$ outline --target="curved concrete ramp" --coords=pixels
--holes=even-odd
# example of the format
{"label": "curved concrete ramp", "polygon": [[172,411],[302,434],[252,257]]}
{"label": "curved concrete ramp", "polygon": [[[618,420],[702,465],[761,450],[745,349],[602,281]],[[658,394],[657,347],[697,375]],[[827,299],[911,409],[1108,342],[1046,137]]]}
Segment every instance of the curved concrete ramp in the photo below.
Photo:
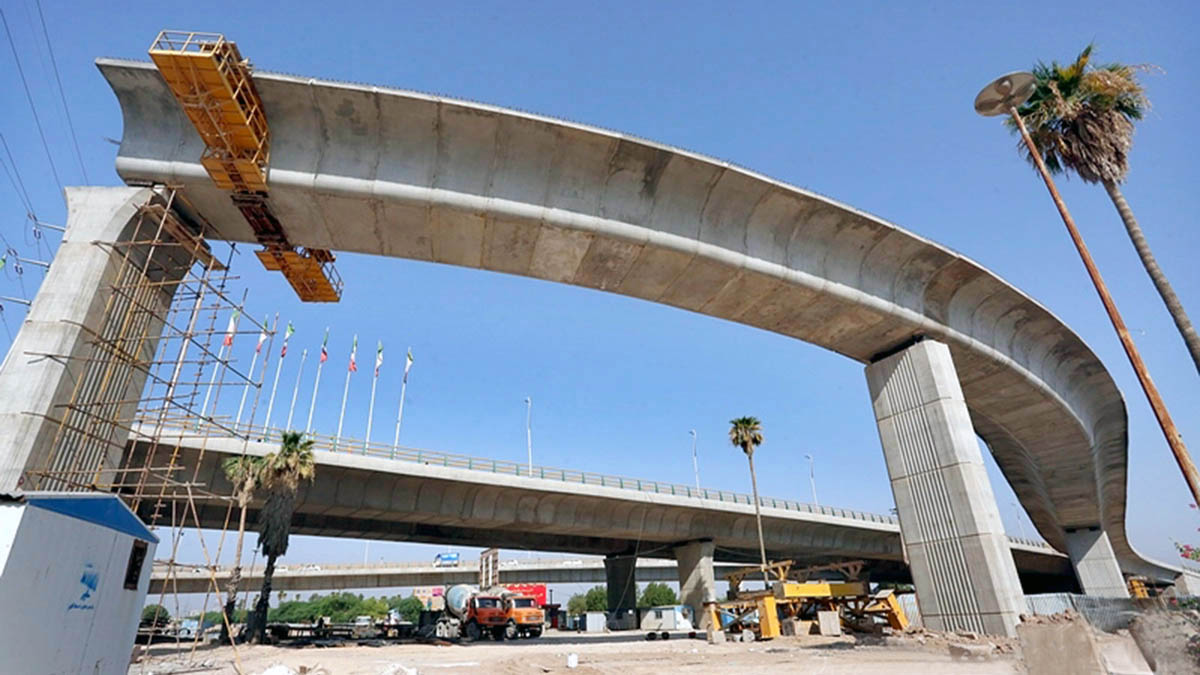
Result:
{"label": "curved concrete ramp", "polygon": [[[261,73],[255,76],[272,130],[270,200],[294,244],[446,263],[544,279],[620,293],[762,328],[825,347],[863,363],[921,333],[949,345],[975,429],[988,445],[1042,536],[1059,550],[1066,550],[1068,529],[1102,527],[1126,570],[1167,574],[1139,558],[1125,538],[1126,414],[1122,396],[1096,355],[1053,314],[978,264],[928,240],[845,205],[723,162],[611,132],[484,105],[383,88]],[[202,143],[151,64],[106,60],[97,63],[121,102],[125,127],[116,169],[128,183],[169,182],[184,185],[188,198],[227,240],[254,241],[250,228],[199,165]]]}

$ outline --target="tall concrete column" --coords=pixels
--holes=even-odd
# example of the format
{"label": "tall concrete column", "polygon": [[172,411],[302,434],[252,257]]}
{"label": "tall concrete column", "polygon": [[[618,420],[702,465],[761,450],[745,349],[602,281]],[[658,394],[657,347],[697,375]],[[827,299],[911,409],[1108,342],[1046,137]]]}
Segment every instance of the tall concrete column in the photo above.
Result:
{"label": "tall concrete column", "polygon": [[716,600],[715,579],[713,564],[714,545],[713,541],[694,541],[674,548],[678,571],[681,603],[692,607],[694,623],[698,629],[707,629],[707,613],[703,611],[703,603]]}
{"label": "tall concrete column", "polygon": [[[0,492],[29,487],[38,480],[27,472],[48,469],[60,470],[81,467],[116,468],[127,433],[109,423],[77,414],[68,425],[74,429],[59,435],[60,419],[71,412],[65,409],[80,382],[76,403],[83,405],[99,400],[115,402],[103,411],[114,418],[130,414],[145,383],[145,375],[117,355],[105,361],[87,361],[97,335],[106,329],[105,315],[123,311],[131,298],[113,296],[113,284],[130,285],[130,274],[141,274],[141,266],[120,266],[120,256],[106,243],[129,241],[140,205],[153,195],[151,189],[119,187],[67,188],[68,221],[63,239],[23,323],[0,369]],[[150,359],[162,324],[135,327],[151,338],[137,346],[120,345],[129,357]],[[174,290],[170,284],[164,288],[145,288],[137,301],[166,310]],[[145,315],[140,320],[153,324],[156,320]]]}
{"label": "tall concrete column", "polygon": [[948,346],[926,339],[876,361],[865,370],[900,523],[902,539],[925,626],[939,630],[965,630],[996,635],[1013,635],[1024,605],[1023,593]]}
{"label": "tall concrete column", "polygon": [[1097,527],[1082,529],[1068,529],[1066,533],[1067,552],[1075,569],[1080,586],[1085,594],[1106,597],[1130,598],[1124,578],[1106,532]]}
{"label": "tall concrete column", "polygon": [[637,586],[635,578],[635,572],[637,559],[633,554],[607,555],[604,561],[606,577],[607,609],[611,612],[635,608],[637,600]]}

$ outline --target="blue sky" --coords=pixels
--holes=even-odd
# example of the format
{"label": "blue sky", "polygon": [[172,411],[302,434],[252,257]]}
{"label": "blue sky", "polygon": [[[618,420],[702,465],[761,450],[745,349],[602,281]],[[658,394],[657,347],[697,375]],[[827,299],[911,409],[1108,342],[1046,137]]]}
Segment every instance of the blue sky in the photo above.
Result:
{"label": "blue sky", "polygon": [[[1200,200],[1193,176],[1200,143],[1194,130],[1200,103],[1200,6],[1186,2],[1105,7],[1096,3],[795,3],[390,3],[383,9],[352,3],[121,3],[62,3],[44,0],[43,9],[88,176],[93,184],[118,185],[112,162],[121,133],[120,107],[91,61],[102,55],[144,59],[149,42],[162,27],[225,32],[260,69],[398,87],[501,105],[626,132],[724,159],[853,205],[970,256],[1047,305],[1097,350],[1127,397],[1130,419],[1129,525],[1134,544],[1153,557],[1173,559],[1172,539],[1195,540],[1198,521],[1180,475],[1045,190],[998,121],[975,116],[970,105],[979,88],[1001,72],[1027,68],[1038,59],[1067,60],[1092,40],[1101,59],[1158,65],[1144,80],[1155,107],[1138,128],[1126,194],[1185,305],[1200,319],[1200,275],[1195,274]],[[526,396],[533,397],[533,453],[538,464],[691,483],[690,429],[698,430],[701,479],[706,486],[748,490],[744,458],[725,439],[728,419],[748,413],[763,419],[767,441],[758,456],[761,493],[809,500],[805,453],[815,456],[820,502],[884,513],[893,506],[861,365],[818,348],[765,332],[633,299],[539,281],[422,263],[345,254],[338,262],[347,292],[338,306],[304,306],[244,250],[235,267],[255,315],[277,312],[296,323],[293,352],[318,349],[324,326],[334,327],[315,426],[333,432],[351,336],[359,334],[362,369],[352,382],[345,430],[355,436],[365,429],[373,345],[382,338],[388,354],[379,386],[374,439],[389,441],[405,347],[416,355],[405,411],[405,445],[524,461]],[[1065,179],[1059,184],[1186,439],[1200,446],[1200,380],[1101,188]],[[63,184],[85,183],[65,124],[35,5],[25,0],[5,0],[3,7]],[[63,223],[63,204],[7,45],[0,52],[0,127],[41,220]],[[0,184],[0,233],[26,257],[40,258],[16,191]],[[299,538],[287,556],[297,561],[361,560],[362,544]],[[1030,528],[993,465],[993,484],[1010,533]],[[32,292],[41,273],[27,264],[24,278],[0,271],[0,296]],[[428,547],[379,543],[370,557],[431,558]],[[276,406],[286,406],[299,360],[289,357]],[[7,325],[15,331],[24,312],[21,305],[3,303]],[[315,360],[309,358],[300,400],[304,412]],[[184,552],[199,560],[198,547],[185,541]],[[251,338],[238,343],[248,360]]]}

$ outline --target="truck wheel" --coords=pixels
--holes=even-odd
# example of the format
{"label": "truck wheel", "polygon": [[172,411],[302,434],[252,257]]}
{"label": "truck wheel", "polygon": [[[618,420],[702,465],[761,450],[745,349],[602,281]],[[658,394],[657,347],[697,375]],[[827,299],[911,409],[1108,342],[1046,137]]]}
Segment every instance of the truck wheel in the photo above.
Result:
{"label": "truck wheel", "polygon": [[519,636],[518,629],[514,622],[510,621],[504,626],[503,633],[505,638],[510,640],[517,639]]}
{"label": "truck wheel", "polygon": [[473,621],[466,625],[466,638],[471,641],[476,641],[482,636],[478,624]]}

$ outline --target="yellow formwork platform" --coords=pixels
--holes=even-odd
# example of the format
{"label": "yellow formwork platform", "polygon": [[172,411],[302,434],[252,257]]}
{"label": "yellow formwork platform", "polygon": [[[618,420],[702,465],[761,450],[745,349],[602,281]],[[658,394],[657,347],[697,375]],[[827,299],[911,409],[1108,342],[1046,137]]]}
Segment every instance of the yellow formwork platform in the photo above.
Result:
{"label": "yellow formwork platform", "polygon": [[333,255],[327,251],[314,252],[271,248],[255,251],[256,255],[268,271],[281,271],[302,301],[309,302],[339,302],[342,286],[341,281],[332,265]]}
{"label": "yellow formwork platform", "polygon": [[163,30],[156,38],[148,53],[207,147],[201,162],[219,188],[244,191],[266,191],[269,154],[269,132],[261,100],[250,76],[249,66],[242,58],[235,45],[220,34]]}

